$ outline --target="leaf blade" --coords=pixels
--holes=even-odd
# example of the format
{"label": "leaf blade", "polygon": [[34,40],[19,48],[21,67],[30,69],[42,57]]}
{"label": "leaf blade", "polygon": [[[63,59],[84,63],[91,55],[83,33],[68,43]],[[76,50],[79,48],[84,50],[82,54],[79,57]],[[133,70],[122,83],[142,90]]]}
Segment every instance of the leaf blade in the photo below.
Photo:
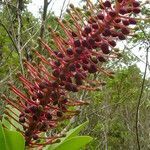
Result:
{"label": "leaf blade", "polygon": [[83,127],[86,127],[88,125],[89,121],[87,121],[78,126],[73,129],[69,130],[67,133],[67,138],[65,140],[69,139],[70,138],[78,135],[81,130],[85,128]]}
{"label": "leaf blade", "polygon": [[[17,149],[22,150],[24,150],[25,145],[25,141],[23,137],[19,132],[13,131],[8,130],[3,128],[2,125],[1,121],[0,123],[0,148],[3,150],[19,150]],[[16,143],[17,140],[17,145]]]}
{"label": "leaf blade", "polygon": [[57,144],[50,145],[45,148],[47,150],[54,150],[65,141],[79,134],[79,132],[89,123],[88,119],[87,121],[83,123],[75,128],[70,130],[66,133],[66,137],[62,138],[61,137],[61,142],[59,143],[55,143]]}
{"label": "leaf blade", "polygon": [[7,143],[6,145],[6,140],[3,128],[1,122],[0,125],[0,147],[5,150],[8,150]]}
{"label": "leaf blade", "polygon": [[89,136],[77,136],[72,138],[71,138],[67,140],[56,148],[55,150],[66,150],[70,148],[72,149],[70,150],[78,150],[83,147],[87,144],[93,140],[93,138]]}

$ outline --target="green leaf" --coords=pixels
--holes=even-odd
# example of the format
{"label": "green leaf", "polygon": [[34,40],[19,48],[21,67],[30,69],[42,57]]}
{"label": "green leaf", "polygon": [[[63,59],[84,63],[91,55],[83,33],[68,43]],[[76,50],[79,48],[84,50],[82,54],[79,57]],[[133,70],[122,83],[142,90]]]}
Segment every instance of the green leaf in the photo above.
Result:
{"label": "green leaf", "polygon": [[0,147],[4,150],[8,150],[8,145],[7,147],[5,135],[1,122],[0,124]]}
{"label": "green leaf", "polygon": [[6,129],[3,128],[1,122],[0,125],[0,149],[5,150],[24,150],[25,146],[25,141],[22,135],[18,132],[14,131],[10,131]]}
{"label": "green leaf", "polygon": [[80,131],[82,130],[88,125],[89,121],[87,121],[82,124],[73,129],[69,130],[67,133],[67,135],[65,139],[66,140],[79,134]]}
{"label": "green leaf", "polygon": [[80,150],[80,148],[82,148],[87,144],[92,141],[92,137],[88,136],[77,136],[72,138],[71,138],[67,140],[56,148],[55,150],[65,150],[69,149],[74,150]]}
{"label": "green leaf", "polygon": [[45,148],[49,150],[54,150],[65,141],[79,134],[80,131],[86,127],[84,126],[88,126],[86,125],[90,122],[88,121],[87,121],[82,124],[73,129],[69,130],[66,134],[66,137],[60,139],[61,141],[62,142],[51,145]]}

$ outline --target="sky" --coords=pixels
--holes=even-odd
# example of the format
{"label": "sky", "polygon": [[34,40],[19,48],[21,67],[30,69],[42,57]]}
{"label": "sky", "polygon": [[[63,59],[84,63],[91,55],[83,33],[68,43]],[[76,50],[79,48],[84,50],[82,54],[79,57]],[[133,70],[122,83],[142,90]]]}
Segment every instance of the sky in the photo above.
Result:
{"label": "sky", "polygon": [[[31,2],[28,6],[28,10],[32,12],[34,16],[36,16],[38,18],[40,17],[39,12],[39,11],[42,7],[43,5],[43,1],[45,0],[32,0],[32,4]],[[61,11],[61,9],[63,5],[64,0],[52,0],[52,1],[49,6],[49,10],[52,10],[55,14],[55,15],[59,16]],[[135,48],[133,51],[134,54],[140,58],[145,62],[145,52],[144,50],[139,51],[138,48]],[[76,6],[80,6],[82,5],[80,1],[82,0],[66,0],[65,3],[64,8],[64,12],[67,7],[69,3],[72,3]],[[137,64],[141,71],[144,72],[145,68],[145,63],[141,62],[138,62]],[[147,76],[150,77],[150,70],[147,71]],[[149,57],[149,62],[150,60],[150,55]],[[91,0],[94,1],[96,0]]]}
{"label": "sky", "polygon": [[[28,8],[35,16],[39,17],[39,10],[43,5],[43,1],[45,0],[32,0],[32,4],[31,2],[28,6]],[[51,11],[51,7],[53,12],[54,10],[55,15],[59,16],[61,11],[61,9],[63,5],[64,0],[52,0],[52,2],[50,4],[49,8]],[[68,4],[68,3],[72,3],[77,6],[81,5],[80,4],[80,0],[66,0],[65,3],[64,8],[66,8]]]}

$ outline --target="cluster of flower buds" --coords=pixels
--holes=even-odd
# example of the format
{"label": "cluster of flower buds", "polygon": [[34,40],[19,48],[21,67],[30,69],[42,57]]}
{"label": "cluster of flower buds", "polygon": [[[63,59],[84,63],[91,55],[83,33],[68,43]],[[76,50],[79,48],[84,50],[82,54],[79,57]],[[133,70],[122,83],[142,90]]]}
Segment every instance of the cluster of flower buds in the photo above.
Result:
{"label": "cluster of flower buds", "polygon": [[[70,98],[69,94],[83,90],[97,90],[97,86],[105,84],[101,81],[91,80],[87,77],[91,74],[101,73],[109,77],[113,77],[113,73],[105,68],[103,64],[112,59],[120,56],[114,49],[118,40],[125,40],[131,31],[129,25],[133,25],[136,24],[136,19],[134,19],[134,15],[140,13],[139,2],[132,0],[118,0],[111,2],[107,0],[103,2],[100,0],[98,4],[93,4],[88,0],[86,5],[81,9],[75,7],[71,4],[67,12],[70,18],[69,20],[64,20],[56,19],[64,32],[62,36],[49,27],[50,34],[53,39],[55,46],[59,50],[54,50],[40,38],[39,40],[43,48],[48,52],[50,57],[48,59],[37,51],[33,50],[36,55],[40,59],[40,63],[32,63],[25,60],[24,64],[27,69],[29,75],[26,77],[19,73],[18,76],[23,85],[23,92],[10,83],[10,89],[18,96],[17,100],[10,99],[3,95],[3,97],[7,103],[16,109],[20,112],[19,116],[9,108],[6,109],[5,113],[8,117],[8,121],[14,126],[9,119],[9,117],[13,119],[22,125],[24,131],[20,131],[25,137],[26,141],[26,145],[32,147],[42,145],[55,143],[63,135],[54,135],[49,137],[45,137],[44,143],[38,143],[38,139],[43,139],[41,133],[46,132],[58,126],[60,122],[70,118],[79,113],[79,111],[75,107],[87,104],[87,102]],[[18,121],[14,116],[19,117]]]}

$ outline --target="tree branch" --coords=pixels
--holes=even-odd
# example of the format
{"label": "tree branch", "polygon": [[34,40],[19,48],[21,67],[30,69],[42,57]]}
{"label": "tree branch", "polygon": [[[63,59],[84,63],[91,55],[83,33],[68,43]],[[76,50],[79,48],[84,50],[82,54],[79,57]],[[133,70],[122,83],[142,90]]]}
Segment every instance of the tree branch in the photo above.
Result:
{"label": "tree branch", "polygon": [[47,14],[47,11],[48,7],[52,0],[50,0],[48,3],[48,0],[44,0],[44,4],[42,18],[42,22],[40,32],[40,37],[42,40],[45,30],[45,22]]}
{"label": "tree branch", "polygon": [[[135,123],[136,135],[136,137],[138,149],[139,150],[141,149],[139,137],[139,128],[138,124],[139,120],[139,115],[140,105],[143,93],[144,89],[145,82],[146,78],[146,76],[148,65],[148,56],[149,58],[148,53],[150,46],[150,45],[149,45],[146,50],[146,62],[144,74],[142,83],[140,93],[138,100],[136,111],[136,116],[135,121],[136,125]],[[147,37],[144,31],[142,30],[144,29],[141,29],[143,32],[147,40],[149,41],[147,38]]]}
{"label": "tree branch", "polygon": [[18,48],[14,40],[13,39],[13,38],[10,33],[7,29],[5,25],[3,24],[1,20],[0,19],[0,24],[7,33],[9,37],[12,42],[12,43],[15,48],[18,54]]}
{"label": "tree branch", "polygon": [[21,43],[21,28],[22,24],[21,19],[22,19],[21,16],[22,8],[20,8],[22,4],[22,0],[19,0],[17,4],[18,11],[17,12],[18,27],[17,36],[18,34],[17,39],[17,44],[19,55],[19,61],[21,68],[22,73],[24,74],[24,69],[22,59]]}

